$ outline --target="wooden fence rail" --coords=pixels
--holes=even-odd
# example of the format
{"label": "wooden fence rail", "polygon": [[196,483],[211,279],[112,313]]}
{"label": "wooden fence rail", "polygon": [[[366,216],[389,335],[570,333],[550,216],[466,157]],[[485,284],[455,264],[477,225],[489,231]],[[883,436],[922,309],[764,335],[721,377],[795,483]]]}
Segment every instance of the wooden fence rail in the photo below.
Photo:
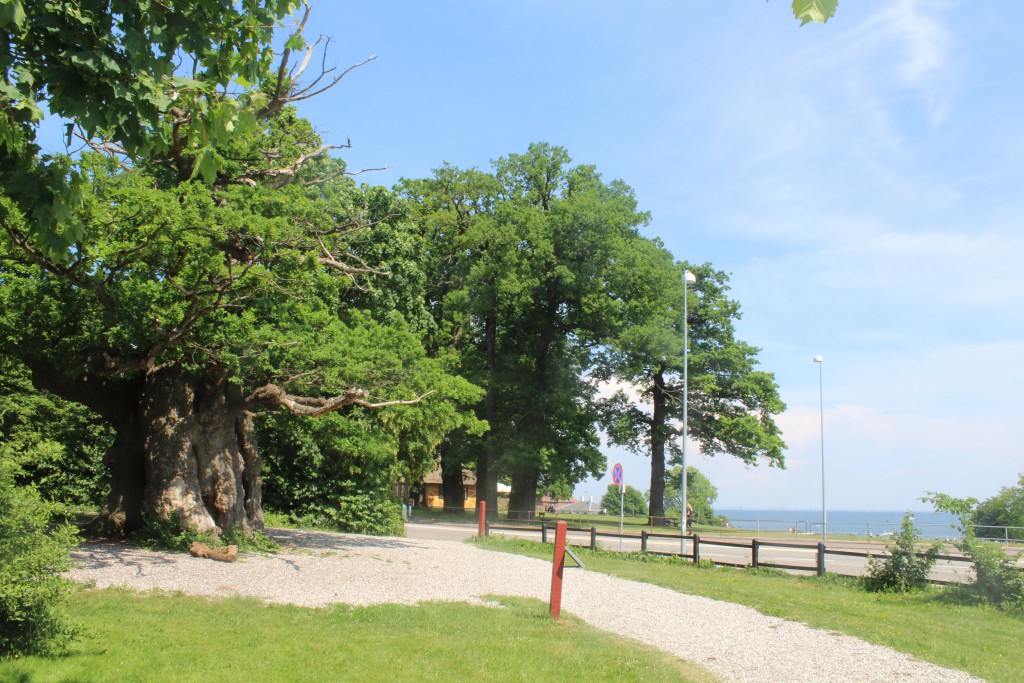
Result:
{"label": "wooden fence rail", "polygon": [[[696,534],[683,535],[642,530],[640,534],[621,534],[610,531],[598,531],[596,527],[569,527],[568,532],[589,533],[589,549],[596,550],[598,537],[639,540],[641,552],[665,556],[683,557],[697,563],[701,560],[701,546],[731,547],[750,550],[750,562],[746,564],[721,560],[707,560],[719,566],[766,568],[813,572],[820,576],[826,573],[826,556],[830,555],[847,557],[884,559],[890,555],[886,553],[872,553],[865,551],[830,549],[821,541],[814,545],[806,543],[791,543],[775,541],[764,541],[754,538],[747,542],[705,539]],[[765,561],[761,555],[761,549],[766,547],[790,549],[815,550],[815,565],[796,565]],[[542,543],[548,543],[548,532],[555,528],[544,521],[539,525],[501,525],[487,524],[485,534],[493,530],[540,533]],[[650,550],[648,541],[653,538],[688,540],[691,551],[685,554]],[[971,559],[965,556],[944,554],[936,556],[936,560],[973,564]],[[937,579],[928,579],[932,584],[947,584],[951,582]],[[838,573],[842,576],[853,576],[857,575]]]}

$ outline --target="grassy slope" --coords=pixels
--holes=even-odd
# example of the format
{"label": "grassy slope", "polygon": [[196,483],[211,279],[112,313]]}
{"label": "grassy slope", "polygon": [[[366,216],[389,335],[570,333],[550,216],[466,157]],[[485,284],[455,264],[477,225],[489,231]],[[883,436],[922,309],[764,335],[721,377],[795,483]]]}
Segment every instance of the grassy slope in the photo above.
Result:
{"label": "grassy slope", "polygon": [[[685,593],[694,594],[750,606],[765,614],[807,623],[812,626],[841,632],[912,654],[924,660],[948,667],[963,670],[991,681],[1021,681],[1020,655],[1024,636],[1024,620],[990,608],[955,605],[942,600],[939,589],[903,596],[868,593],[860,589],[855,581],[757,574],[729,569],[698,569],[687,563],[659,563],[624,560],[607,554],[581,551],[587,568],[628,579],[652,583]],[[551,557],[551,547],[532,542],[492,537],[478,543],[483,547],[547,559]]]}
{"label": "grassy slope", "polygon": [[328,680],[411,681],[440,679],[513,681],[560,680],[581,677],[601,681],[711,681],[715,678],[700,668],[651,648],[616,638],[569,617],[556,623],[548,617],[546,605],[534,600],[501,599],[507,610],[457,603],[432,603],[416,607],[385,605],[362,608],[338,607],[319,609],[267,604],[251,599],[207,599],[167,594],[139,594],[115,590],[84,590],[73,596],[70,612],[85,629],[82,639],[64,656],[0,662],[0,681],[62,682],[77,681],[324,681]]}

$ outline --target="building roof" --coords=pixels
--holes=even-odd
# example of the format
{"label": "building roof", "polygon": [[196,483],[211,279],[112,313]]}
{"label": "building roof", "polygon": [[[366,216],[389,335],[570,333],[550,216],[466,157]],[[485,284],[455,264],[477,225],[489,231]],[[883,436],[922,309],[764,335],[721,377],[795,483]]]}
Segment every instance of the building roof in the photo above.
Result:
{"label": "building roof", "polygon": [[601,507],[599,503],[592,500],[588,501],[577,501],[566,504],[555,504],[556,513],[591,514],[595,514],[600,513]]}
{"label": "building roof", "polygon": [[[438,468],[426,475],[423,479],[423,484],[435,484],[440,485],[442,482],[441,470]],[[476,485],[477,481],[476,475],[470,470],[463,468],[463,485]]]}

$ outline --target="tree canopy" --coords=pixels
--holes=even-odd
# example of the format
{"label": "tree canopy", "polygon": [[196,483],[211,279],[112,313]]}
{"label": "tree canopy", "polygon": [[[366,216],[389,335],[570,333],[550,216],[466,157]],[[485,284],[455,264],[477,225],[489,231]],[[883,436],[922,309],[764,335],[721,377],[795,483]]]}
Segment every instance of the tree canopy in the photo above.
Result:
{"label": "tree canopy", "polygon": [[614,484],[609,484],[605,493],[601,500],[601,507],[607,514],[618,515],[620,511],[626,516],[641,516],[646,512],[647,504],[643,494],[638,489],[627,485],[624,490]]}
{"label": "tree canopy", "polygon": [[[447,371],[445,358],[427,355],[420,338],[430,321],[422,302],[423,282],[414,264],[420,244],[393,195],[381,187],[357,187],[330,149],[289,104],[310,93],[289,63],[289,50],[302,48],[301,33],[293,34],[272,70],[268,31],[293,3],[230,5],[206,2],[155,8],[141,47],[122,4],[87,3],[60,20],[53,4],[31,5],[32,17],[7,17],[19,30],[10,50],[7,75],[16,74],[20,103],[43,91],[51,101],[116,118],[76,122],[92,148],[75,161],[81,200],[66,206],[73,247],[60,255],[41,235],[36,205],[22,196],[27,169],[2,166],[11,173],[0,178],[0,351],[27,367],[34,387],[88,406],[112,427],[116,435],[106,461],[112,474],[103,518],[121,529],[137,527],[144,516],[174,516],[200,530],[261,529],[261,461],[253,419],[270,408],[309,418],[338,413],[378,437],[378,449],[365,451],[366,458],[388,457],[383,471],[417,477],[432,468],[433,449],[448,430],[478,424],[458,403],[477,399],[476,388]],[[59,40],[72,40],[82,25],[102,19],[116,30],[96,47],[112,61],[93,95],[71,96],[50,66],[31,66],[31,49],[53,56],[63,43],[48,44],[38,32],[69,26]],[[156,90],[176,89],[179,59],[189,64],[196,90],[152,107],[118,128],[116,116],[128,116],[135,95],[114,88],[109,101],[102,86],[129,67],[160,72]],[[32,154],[30,120],[4,152]],[[366,410],[388,407],[388,413],[366,418]],[[228,77],[240,83],[238,92],[226,91]],[[211,32],[196,28],[210,21]]]}

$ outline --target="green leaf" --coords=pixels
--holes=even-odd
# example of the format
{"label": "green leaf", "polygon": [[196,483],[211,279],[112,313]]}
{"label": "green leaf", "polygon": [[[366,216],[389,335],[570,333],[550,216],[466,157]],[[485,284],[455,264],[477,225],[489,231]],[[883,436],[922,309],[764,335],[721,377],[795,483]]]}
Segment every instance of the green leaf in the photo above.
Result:
{"label": "green leaf", "polygon": [[825,23],[834,16],[837,10],[838,0],[793,0],[792,7],[795,18],[801,21],[801,26],[811,22]]}
{"label": "green leaf", "polygon": [[249,106],[254,110],[258,110],[265,106],[269,101],[269,97],[266,93],[260,92],[254,92],[249,95]]}
{"label": "green leaf", "polygon": [[11,24],[20,29],[23,25],[26,17],[24,9],[21,0],[0,0],[0,27],[5,27]]}
{"label": "green leaf", "polygon": [[303,50],[306,46],[306,42],[303,36],[299,32],[291,35],[285,43],[285,48],[293,50]]}
{"label": "green leaf", "polygon": [[217,158],[214,149],[206,147],[202,149],[196,158],[190,179],[194,179],[197,175],[201,175],[203,181],[208,184],[212,184],[216,181],[216,177],[221,165]]}

